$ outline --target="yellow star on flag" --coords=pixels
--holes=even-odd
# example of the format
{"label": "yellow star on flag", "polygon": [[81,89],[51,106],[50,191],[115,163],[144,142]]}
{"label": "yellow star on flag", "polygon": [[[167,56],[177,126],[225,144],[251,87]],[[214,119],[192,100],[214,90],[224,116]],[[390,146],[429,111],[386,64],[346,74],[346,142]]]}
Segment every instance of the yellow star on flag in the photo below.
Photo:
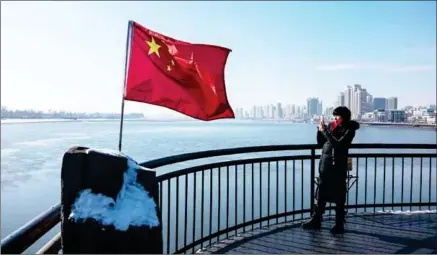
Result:
{"label": "yellow star on flag", "polygon": [[172,59],[171,61],[171,62],[174,67],[175,63]]}
{"label": "yellow star on flag", "polygon": [[146,41],[146,42],[149,46],[150,47],[149,50],[148,55],[149,53],[149,55],[154,53],[159,57],[160,57],[159,53],[159,49],[161,46],[156,43],[153,37],[152,36],[151,41]]}
{"label": "yellow star on flag", "polygon": [[171,72],[170,71],[172,70],[170,65],[167,65],[167,71]]}

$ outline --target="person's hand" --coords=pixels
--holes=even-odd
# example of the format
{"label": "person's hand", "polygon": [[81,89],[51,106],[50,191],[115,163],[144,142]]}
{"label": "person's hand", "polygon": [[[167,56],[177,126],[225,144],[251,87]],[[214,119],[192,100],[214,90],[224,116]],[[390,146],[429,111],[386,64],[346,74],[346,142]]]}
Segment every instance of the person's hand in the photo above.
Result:
{"label": "person's hand", "polygon": [[324,121],[323,119],[320,119],[318,128],[320,132],[321,131],[324,131],[325,126]]}

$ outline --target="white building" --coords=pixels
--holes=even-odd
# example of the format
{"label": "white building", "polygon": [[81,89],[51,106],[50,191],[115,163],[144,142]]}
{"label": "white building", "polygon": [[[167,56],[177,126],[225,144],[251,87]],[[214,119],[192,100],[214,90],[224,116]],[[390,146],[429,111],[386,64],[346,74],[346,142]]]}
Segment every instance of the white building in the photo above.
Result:
{"label": "white building", "polygon": [[398,101],[397,97],[389,97],[388,99],[387,97],[386,105],[386,109],[391,110],[397,110],[398,108]]}
{"label": "white building", "polygon": [[375,121],[375,113],[371,112],[367,112],[365,113],[361,116],[361,120],[366,121]]}
{"label": "white building", "polygon": [[368,91],[359,84],[355,84],[354,86],[347,86],[345,92],[341,92],[337,99],[337,103],[339,106],[343,105],[347,107],[351,110],[352,117],[359,119],[364,113],[373,111],[373,96],[367,92]]}
{"label": "white building", "polygon": [[337,101],[337,106],[345,106],[345,94],[344,92],[340,92],[340,96],[339,94]]}

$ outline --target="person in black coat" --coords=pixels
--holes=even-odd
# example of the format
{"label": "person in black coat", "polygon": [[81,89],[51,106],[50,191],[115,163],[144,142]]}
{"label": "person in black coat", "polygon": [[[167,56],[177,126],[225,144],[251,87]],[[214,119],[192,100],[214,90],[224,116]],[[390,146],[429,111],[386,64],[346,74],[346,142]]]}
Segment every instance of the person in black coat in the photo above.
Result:
{"label": "person in black coat", "polygon": [[301,226],[305,229],[320,229],[323,215],[325,211],[326,202],[336,203],[336,225],[331,229],[331,233],[338,234],[344,233],[345,211],[345,207],[347,188],[348,151],[351,144],[359,127],[359,123],[355,121],[351,120],[351,112],[346,106],[341,106],[336,108],[333,112],[335,120],[326,126],[322,118],[319,122],[317,134],[317,144],[322,147],[322,151],[319,166],[319,185],[316,194],[317,204],[312,219]]}

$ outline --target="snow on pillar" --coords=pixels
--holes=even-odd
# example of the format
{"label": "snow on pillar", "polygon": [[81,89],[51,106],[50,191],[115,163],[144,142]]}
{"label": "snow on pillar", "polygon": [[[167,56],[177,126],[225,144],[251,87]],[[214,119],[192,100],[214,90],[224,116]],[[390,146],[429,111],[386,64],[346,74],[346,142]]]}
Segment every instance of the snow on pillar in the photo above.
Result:
{"label": "snow on pillar", "polygon": [[63,253],[113,254],[117,253],[138,254],[163,254],[162,229],[158,202],[158,190],[155,171],[141,167],[132,159],[118,151],[96,150],[83,147],[73,147],[64,154],[62,166],[61,178],[62,192],[61,197],[62,209],[61,214],[62,248]]}

